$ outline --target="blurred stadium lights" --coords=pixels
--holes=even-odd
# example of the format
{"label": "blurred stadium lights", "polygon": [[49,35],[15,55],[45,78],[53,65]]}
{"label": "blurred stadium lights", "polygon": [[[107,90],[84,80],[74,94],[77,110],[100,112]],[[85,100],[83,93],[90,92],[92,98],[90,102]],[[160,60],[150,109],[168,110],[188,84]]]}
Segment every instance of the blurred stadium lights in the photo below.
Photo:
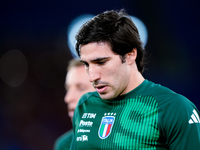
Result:
{"label": "blurred stadium lights", "polygon": [[133,16],[131,16],[132,21],[133,21],[138,29],[140,36],[140,38],[142,42],[144,47],[146,46],[148,38],[148,32],[146,27],[144,23],[139,19]]}
{"label": "blurred stadium lights", "polygon": [[[70,24],[68,28],[67,34],[68,38],[68,45],[72,55],[74,58],[78,58],[78,56],[75,49],[76,39],[75,41],[75,36],[77,32],[83,24],[95,16],[91,14],[85,14],[80,16],[79,16],[74,19]],[[144,23],[139,19],[133,16],[131,16],[132,21],[134,22],[139,31],[140,37],[144,47],[145,47],[146,43],[147,43],[148,35],[147,29]]]}
{"label": "blurred stadium lights", "polygon": [[76,39],[75,41],[75,36],[80,27],[86,22],[92,18],[93,18],[94,15],[89,14],[86,14],[79,16],[73,20],[72,21],[69,26],[68,29],[68,34],[67,32],[68,40],[68,45],[72,55],[74,58],[78,58],[78,56],[75,49]]}

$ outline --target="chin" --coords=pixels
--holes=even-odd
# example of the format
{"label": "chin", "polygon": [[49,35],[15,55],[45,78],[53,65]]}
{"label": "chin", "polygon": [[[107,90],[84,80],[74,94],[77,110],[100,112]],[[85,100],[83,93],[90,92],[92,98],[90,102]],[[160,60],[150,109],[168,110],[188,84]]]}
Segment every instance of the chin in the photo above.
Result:
{"label": "chin", "polygon": [[115,97],[109,94],[99,94],[101,98],[105,100],[109,100],[114,98]]}

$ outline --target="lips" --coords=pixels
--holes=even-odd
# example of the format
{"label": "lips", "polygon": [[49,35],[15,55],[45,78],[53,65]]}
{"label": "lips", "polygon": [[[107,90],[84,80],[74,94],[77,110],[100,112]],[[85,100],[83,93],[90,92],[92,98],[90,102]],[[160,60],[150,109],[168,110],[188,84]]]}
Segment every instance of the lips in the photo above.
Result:
{"label": "lips", "polygon": [[75,108],[73,106],[69,105],[68,106],[68,115],[71,119],[73,117],[74,111]]}
{"label": "lips", "polygon": [[74,111],[69,111],[68,114],[69,117],[72,118],[73,118]]}
{"label": "lips", "polygon": [[101,93],[105,93],[105,92],[107,88],[107,86],[96,86],[95,88],[97,92],[101,94]]}

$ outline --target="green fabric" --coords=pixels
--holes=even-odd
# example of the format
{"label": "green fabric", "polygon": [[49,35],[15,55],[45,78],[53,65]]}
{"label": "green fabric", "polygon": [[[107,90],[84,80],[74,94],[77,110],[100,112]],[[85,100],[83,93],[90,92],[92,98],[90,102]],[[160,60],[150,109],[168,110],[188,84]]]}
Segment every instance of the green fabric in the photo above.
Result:
{"label": "green fabric", "polygon": [[69,150],[70,148],[71,141],[73,136],[73,130],[71,130],[67,132],[60,136],[55,142],[54,146],[54,150]]}
{"label": "green fabric", "polygon": [[120,96],[112,100],[102,100],[99,96],[97,92],[88,93],[82,96],[75,110],[73,121],[74,136],[71,149],[89,149],[87,150],[100,149],[104,150],[111,149],[115,150],[128,149],[132,149],[137,150],[141,149],[148,150],[164,150],[168,149],[173,150],[196,150],[200,148],[200,122],[189,124],[189,121],[194,110],[196,111],[199,117],[199,112],[193,103],[183,96],[174,92],[167,88],[146,80],[135,89],[128,93],[122,96]]}

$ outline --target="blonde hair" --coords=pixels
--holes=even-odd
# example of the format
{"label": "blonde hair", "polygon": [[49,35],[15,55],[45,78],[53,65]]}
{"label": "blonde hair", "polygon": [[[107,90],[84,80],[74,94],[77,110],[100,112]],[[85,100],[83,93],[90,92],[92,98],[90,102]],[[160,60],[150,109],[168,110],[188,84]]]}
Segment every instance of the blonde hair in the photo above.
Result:
{"label": "blonde hair", "polygon": [[75,67],[79,67],[84,65],[82,64],[84,63],[80,62],[81,61],[77,59],[73,59],[69,61],[68,64],[67,70],[68,72],[71,68]]}

